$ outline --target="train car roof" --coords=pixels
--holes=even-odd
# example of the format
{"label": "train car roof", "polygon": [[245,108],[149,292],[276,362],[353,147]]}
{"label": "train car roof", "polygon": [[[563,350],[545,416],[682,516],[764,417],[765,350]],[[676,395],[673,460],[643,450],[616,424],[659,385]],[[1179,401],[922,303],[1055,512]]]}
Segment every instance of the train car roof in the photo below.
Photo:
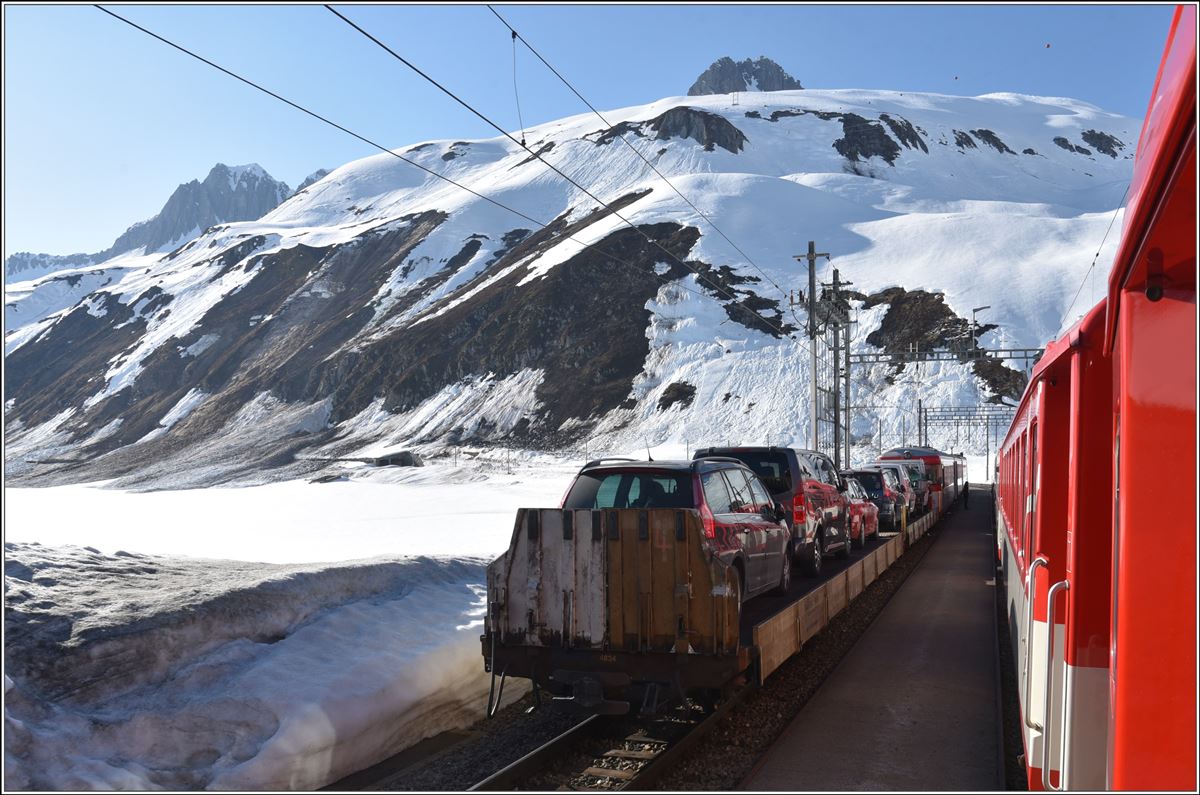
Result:
{"label": "train car roof", "polygon": [[[1150,258],[1142,255],[1149,228],[1165,203],[1167,190],[1179,168],[1195,145],[1197,42],[1197,7],[1180,5],[1176,8],[1143,127],[1138,142],[1121,237],[1108,281],[1108,302],[1113,309],[1106,320],[1104,335],[1106,353],[1111,352],[1115,335],[1119,293],[1127,284],[1139,284],[1146,280],[1151,265]],[[1182,185],[1181,190],[1194,191],[1194,185]]]}

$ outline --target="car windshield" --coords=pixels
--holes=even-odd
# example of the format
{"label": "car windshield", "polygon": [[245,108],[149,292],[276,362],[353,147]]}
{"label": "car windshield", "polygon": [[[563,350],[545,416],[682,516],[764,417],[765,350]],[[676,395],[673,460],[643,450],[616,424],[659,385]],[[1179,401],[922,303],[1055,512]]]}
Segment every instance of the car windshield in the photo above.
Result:
{"label": "car windshield", "polygon": [[712,453],[719,456],[734,458],[744,463],[755,473],[770,492],[775,495],[790,491],[792,487],[790,471],[786,454],[778,451],[723,451]]}
{"label": "car windshield", "polygon": [[665,508],[688,509],[695,507],[690,475],[681,473],[645,471],[596,471],[581,473],[573,484],[563,506],[570,510],[642,508]]}

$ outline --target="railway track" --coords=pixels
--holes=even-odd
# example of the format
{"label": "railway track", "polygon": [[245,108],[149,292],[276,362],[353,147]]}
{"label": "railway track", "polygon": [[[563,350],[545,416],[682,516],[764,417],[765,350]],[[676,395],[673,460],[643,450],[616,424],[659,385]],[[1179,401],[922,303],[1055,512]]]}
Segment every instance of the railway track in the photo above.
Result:
{"label": "railway track", "polygon": [[590,717],[499,771],[471,787],[467,791],[496,791],[521,789],[595,791],[644,790],[649,788],[727,715],[756,685],[749,683],[737,688],[710,712],[691,702],[659,715],[640,717]]}

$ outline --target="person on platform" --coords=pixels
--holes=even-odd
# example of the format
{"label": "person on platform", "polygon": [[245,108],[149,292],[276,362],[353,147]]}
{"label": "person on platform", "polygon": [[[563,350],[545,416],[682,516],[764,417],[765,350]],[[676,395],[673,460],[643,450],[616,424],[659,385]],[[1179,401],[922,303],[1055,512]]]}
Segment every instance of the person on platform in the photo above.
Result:
{"label": "person on platform", "polygon": [[969,496],[970,486],[969,482],[964,481],[964,485],[962,491],[961,498],[962,496],[962,504],[964,509],[969,509],[968,502]]}

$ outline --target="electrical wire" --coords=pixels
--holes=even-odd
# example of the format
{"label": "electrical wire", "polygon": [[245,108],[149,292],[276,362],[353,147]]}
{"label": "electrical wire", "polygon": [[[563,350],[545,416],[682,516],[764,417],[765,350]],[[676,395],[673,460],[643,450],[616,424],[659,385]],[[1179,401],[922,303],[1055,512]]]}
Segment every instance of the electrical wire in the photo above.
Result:
{"label": "electrical wire", "polygon": [[[1112,217],[1091,264],[1081,280],[1078,288],[1060,323],[1060,331],[1066,323],[1071,311],[1090,275],[1093,275],[1100,254],[1117,217],[1124,205],[1125,199],[1132,184],[1131,181],[1127,186],[1117,207],[1113,212]],[[1093,295],[1094,299],[1094,277],[1093,279]]]}
{"label": "electrical wire", "polygon": [[521,130],[521,144],[525,146],[525,127],[521,110],[519,95],[517,73],[517,49],[516,44],[517,40],[517,36],[514,30],[512,37],[513,65],[513,78],[514,94],[518,119]]}
{"label": "electrical wire", "polygon": [[[689,199],[637,148],[623,134],[618,136],[630,149],[690,207],[698,214],[740,254],[757,271],[782,294],[786,295],[786,291],[778,284],[761,268],[727,235],[702,211]],[[539,51],[501,16],[492,6],[486,6],[511,33],[514,41],[518,39],[606,125],[610,128],[614,127],[564,76],[541,55]]]}
{"label": "electrical wire", "polygon": [[357,24],[326,3],[328,10],[375,44],[444,93],[509,140],[520,147],[601,206],[609,210],[611,214],[644,237],[648,243],[658,248],[678,264],[688,269],[718,292],[755,317],[760,322],[778,332],[782,336],[789,336],[788,332],[742,304],[738,303],[739,299],[735,293],[706,278],[702,273],[677,257],[618,211],[529,147],[516,139],[512,135],[481,112]]}
{"label": "electrical wire", "polygon": [[[740,303],[744,298],[712,281],[698,270],[676,256],[597,196],[522,142],[516,140],[512,135],[481,112],[360,26],[326,3],[326,9],[455,101],[509,140],[520,147],[601,206],[609,210],[617,218],[643,236],[648,243],[658,248],[678,264],[695,274],[698,282],[702,281],[711,287],[717,294],[725,297],[760,323],[778,332],[780,337],[789,338],[805,351],[812,352],[802,341],[773,322]],[[875,388],[864,381],[858,381],[861,385]]]}
{"label": "electrical wire", "polygon": [[[235,79],[384,153],[392,156],[436,178],[468,192],[472,195],[544,229],[549,225],[416,162],[348,128],[210,60],[189,49],[146,28],[96,3],[95,8],[139,31]],[[782,337],[788,338],[807,351],[808,347],[799,339],[737,301],[738,297],[710,282],[698,271],[688,265],[636,227],[626,222],[653,245],[661,249],[676,262],[694,274],[697,278],[710,284],[715,292],[728,296],[735,306],[743,310],[765,325],[778,331]],[[564,235],[565,239],[570,240],[586,250],[592,250],[620,264],[636,270],[636,266],[592,244],[583,242],[571,235]],[[685,291],[703,298],[704,294],[691,289],[674,279],[669,279],[651,270],[647,271],[664,285],[671,284]],[[864,381],[859,381],[863,386],[874,387]],[[608,205],[596,199],[604,208]]]}
{"label": "electrical wire", "polygon": [[[97,9],[171,47],[300,111],[428,174],[463,190],[497,207],[505,210],[543,229],[549,225],[499,201],[481,193],[451,178],[430,169],[390,149],[256,83],[215,63],[208,59],[100,5],[93,5]],[[638,270],[636,265],[599,248],[596,244],[586,243],[571,235],[564,235],[565,239],[580,245],[583,249],[595,251],[617,263]],[[691,289],[674,279],[668,279],[652,270],[647,272],[665,285],[674,283],[679,288],[703,298],[704,294]],[[766,322],[759,314],[752,313],[757,318]],[[734,304],[742,309],[742,304]]]}

